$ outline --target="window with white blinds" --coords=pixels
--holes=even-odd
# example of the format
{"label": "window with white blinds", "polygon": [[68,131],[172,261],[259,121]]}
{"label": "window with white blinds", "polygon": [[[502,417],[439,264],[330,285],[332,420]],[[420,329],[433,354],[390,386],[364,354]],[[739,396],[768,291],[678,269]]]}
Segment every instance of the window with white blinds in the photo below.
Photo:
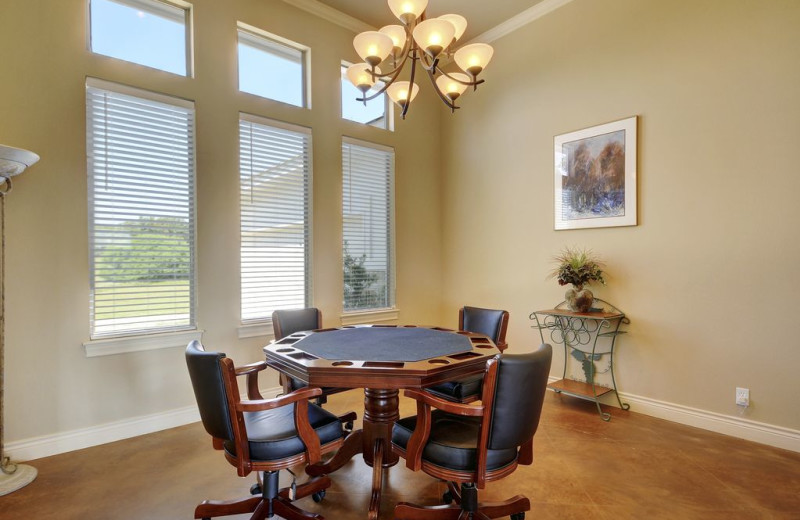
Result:
{"label": "window with white blinds", "polygon": [[194,104],[190,102],[89,78],[87,82],[87,147],[89,202],[90,286],[91,338],[195,329],[195,201],[194,142]]}
{"label": "window with white blinds", "polygon": [[342,143],[343,185],[343,243],[344,311],[368,310],[394,307],[395,302],[394,287],[394,247],[393,243],[394,195],[394,151],[390,148],[345,138]]}
{"label": "window with white blinds", "polygon": [[241,318],[243,323],[270,319],[273,311],[279,309],[296,309],[310,306],[311,294],[310,257],[311,235],[311,136],[310,129],[242,114],[240,121],[241,289]]}

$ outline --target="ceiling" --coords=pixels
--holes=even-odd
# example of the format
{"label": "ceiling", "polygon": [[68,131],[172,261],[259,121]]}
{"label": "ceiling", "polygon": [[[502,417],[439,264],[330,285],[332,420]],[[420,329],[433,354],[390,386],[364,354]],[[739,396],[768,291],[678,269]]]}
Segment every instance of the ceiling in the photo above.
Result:
{"label": "ceiling", "polygon": [[[467,19],[468,25],[465,33],[459,41],[466,42],[535,5],[543,0],[506,0],[498,1],[476,0],[429,0],[427,11],[429,16],[437,16],[450,13],[460,14]],[[385,0],[318,0],[319,2],[378,28],[386,25],[399,23],[390,10]]]}

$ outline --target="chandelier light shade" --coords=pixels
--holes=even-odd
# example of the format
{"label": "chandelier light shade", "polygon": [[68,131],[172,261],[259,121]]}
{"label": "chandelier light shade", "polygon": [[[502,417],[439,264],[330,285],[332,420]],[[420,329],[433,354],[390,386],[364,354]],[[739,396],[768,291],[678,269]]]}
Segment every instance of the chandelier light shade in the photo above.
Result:
{"label": "chandelier light shade", "polygon": [[439,76],[436,80],[436,84],[440,91],[453,102],[467,89],[470,79],[465,73],[452,73],[450,77],[443,75]]}
{"label": "chandelier light shade", "polygon": [[417,45],[428,54],[431,58],[435,58],[447,47],[452,43],[455,33],[455,27],[451,22],[437,18],[433,18],[421,22],[413,29],[413,37]]}
{"label": "chandelier light shade", "polygon": [[410,83],[409,81],[396,81],[388,86],[386,92],[389,96],[391,100],[404,109],[411,103],[416,96],[419,90],[418,85]]}
{"label": "chandelier light shade", "polygon": [[[346,72],[346,76],[354,86],[364,94],[370,90],[374,85],[376,81],[374,76],[373,76],[369,65],[365,63],[360,63],[349,66]],[[376,67],[375,70],[376,74],[380,74],[380,69]]]}
{"label": "chandelier light shade", "polygon": [[426,9],[428,2],[427,0],[388,0],[388,4],[391,11],[398,19],[406,25],[409,25],[419,18]]}
{"label": "chandelier light shade", "polygon": [[379,32],[387,35],[392,39],[393,43],[392,55],[396,58],[402,51],[405,45],[407,37],[405,27],[398,25],[388,25],[381,28]]}
{"label": "chandelier light shade", "polygon": [[484,69],[491,59],[493,54],[493,49],[490,45],[481,43],[475,43],[463,47],[456,51],[454,57],[457,65],[463,70],[475,77]]}
{"label": "chandelier light shade", "polygon": [[456,14],[446,14],[438,17],[440,20],[444,20],[449,22],[454,25],[455,30],[454,40],[460,39],[466,29],[467,25],[467,20],[463,16]]}
{"label": "chandelier light shade", "polygon": [[[453,112],[457,109],[456,100],[470,87],[476,89],[483,81],[477,77],[487,66],[493,55],[493,47],[484,43],[476,43],[457,48],[457,43],[467,28],[467,19],[457,14],[447,14],[437,17],[426,17],[427,0],[387,0],[390,10],[404,25],[387,25],[376,31],[361,32],[354,39],[354,46],[358,54],[365,62],[348,68],[347,77],[364,95],[356,100],[366,102],[377,97],[385,92],[402,110],[403,119],[419,89],[415,81],[418,62],[428,76],[438,96]],[[463,72],[447,72],[439,65],[442,57],[452,58]],[[410,81],[397,81],[401,73],[410,60]],[[380,80],[383,84],[382,88],[367,97],[367,93]],[[377,65],[382,65],[387,72],[382,72]]]}
{"label": "chandelier light shade", "polygon": [[391,38],[387,35],[378,31],[367,31],[356,36],[354,40],[354,46],[356,51],[363,60],[373,68],[390,55],[394,44]]}

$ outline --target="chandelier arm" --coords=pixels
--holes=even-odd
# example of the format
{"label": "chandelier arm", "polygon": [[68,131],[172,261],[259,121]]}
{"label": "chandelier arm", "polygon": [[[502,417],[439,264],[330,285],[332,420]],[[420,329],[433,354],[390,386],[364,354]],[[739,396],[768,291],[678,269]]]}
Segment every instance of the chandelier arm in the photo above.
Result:
{"label": "chandelier arm", "polygon": [[456,109],[460,108],[453,102],[443,94],[436,84],[435,76],[434,72],[426,68],[425,69],[433,87],[435,91],[442,101],[453,111]]}
{"label": "chandelier arm", "polygon": [[419,59],[414,48],[412,48],[410,52],[412,60],[411,67],[409,86],[408,98],[402,109],[401,118],[404,119],[410,105],[413,91],[414,87],[414,83],[416,68],[416,61]]}
{"label": "chandelier arm", "polygon": [[445,71],[441,68],[437,66],[436,69],[437,71],[449,79],[463,85],[470,86],[475,86],[482,84],[486,80],[482,79],[470,82],[465,82],[458,79],[452,76]]}

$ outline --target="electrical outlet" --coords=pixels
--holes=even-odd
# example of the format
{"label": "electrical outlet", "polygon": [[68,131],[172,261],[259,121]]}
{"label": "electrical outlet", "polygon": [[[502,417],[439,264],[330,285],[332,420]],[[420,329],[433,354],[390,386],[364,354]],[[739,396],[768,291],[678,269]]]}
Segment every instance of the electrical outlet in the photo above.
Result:
{"label": "electrical outlet", "polygon": [[749,388],[742,388],[736,387],[736,406],[748,407],[750,398],[749,397]]}

